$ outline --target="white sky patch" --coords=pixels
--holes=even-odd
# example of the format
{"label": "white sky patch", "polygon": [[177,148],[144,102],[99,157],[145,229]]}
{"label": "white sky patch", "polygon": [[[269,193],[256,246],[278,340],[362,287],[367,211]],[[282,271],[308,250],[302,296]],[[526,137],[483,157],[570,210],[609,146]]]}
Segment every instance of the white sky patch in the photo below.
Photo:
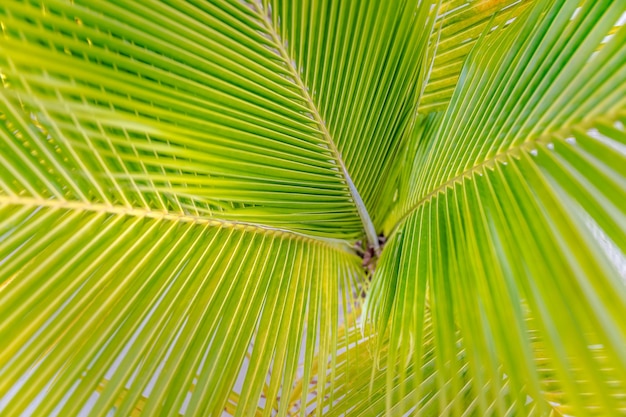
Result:
{"label": "white sky patch", "polygon": [[597,223],[594,219],[585,212],[583,212],[583,217],[585,224],[588,228],[598,244],[602,249],[610,261],[616,269],[624,284],[626,284],[626,256],[606,234],[602,228]]}
{"label": "white sky patch", "polygon": [[599,141],[626,156],[626,146],[602,134],[596,129],[592,128],[587,131],[587,134],[591,137]]}
{"label": "white sky patch", "polygon": [[609,42],[614,36],[613,34],[608,34],[610,35],[605,36],[601,42],[603,44],[605,44]]}

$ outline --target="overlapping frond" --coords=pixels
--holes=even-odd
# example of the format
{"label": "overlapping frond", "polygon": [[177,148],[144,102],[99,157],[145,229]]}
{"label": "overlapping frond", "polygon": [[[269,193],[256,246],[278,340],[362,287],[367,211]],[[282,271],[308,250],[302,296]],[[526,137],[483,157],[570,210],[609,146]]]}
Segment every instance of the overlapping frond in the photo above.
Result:
{"label": "overlapping frond", "polygon": [[385,182],[392,177],[396,159],[403,148],[405,133],[413,121],[421,87],[427,70],[426,50],[436,14],[436,1],[382,1],[370,2],[263,0],[263,9],[268,15],[279,39],[283,40],[285,53],[293,59],[293,67],[303,82],[320,117],[337,146],[375,224],[379,228],[392,198],[384,192]]}
{"label": "overlapping frond", "polygon": [[500,26],[506,27],[537,0],[448,0],[440,3],[436,22],[429,40],[429,47],[432,61],[430,65],[420,102],[418,112],[422,114],[445,110],[453,94],[464,64],[470,52],[474,47],[481,35],[488,35],[494,32],[490,29]]}
{"label": "overlapping frond", "polygon": [[313,354],[335,357],[338,324],[351,308],[354,289],[362,275],[359,258],[351,252],[345,239],[363,236],[356,191],[337,150],[312,112],[307,98],[277,46],[262,15],[240,2],[166,2],[10,2],[1,4],[0,74],[2,83],[0,103],[0,408],[5,415],[28,413],[74,415],[82,410],[96,415],[142,413],[206,415],[228,409],[236,415],[271,415],[280,396],[290,394],[294,380],[311,374]]}
{"label": "overlapping frond", "polygon": [[3,319],[0,328],[0,390],[3,415],[26,413],[73,415],[86,410],[92,415],[107,415],[114,405],[116,413],[127,416],[141,401],[144,415],[185,413],[204,415],[225,409],[232,388],[239,382],[238,415],[247,415],[257,407],[266,378],[269,384],[266,415],[270,415],[272,398],[290,392],[301,356],[306,353],[304,372],[310,372],[311,357],[316,348],[324,355],[333,355],[340,318],[351,307],[352,289],[361,272],[354,256],[337,246],[288,233],[237,225],[150,217],[109,211],[21,204],[1,199],[2,221],[0,315]]}
{"label": "overlapping frond", "polygon": [[532,151],[534,142],[550,142],[554,133],[566,137],[572,129],[599,116],[608,115],[615,118],[615,112],[625,107],[624,95],[625,85],[623,48],[626,29],[615,25],[626,7],[620,2],[609,4],[578,3],[574,2],[563,6],[556,17],[549,15],[542,20],[542,25],[535,27],[530,20],[537,18],[536,14],[523,16],[523,28],[510,34],[505,28],[498,37],[486,37],[462,76],[462,81],[444,118],[431,140],[424,143],[413,162],[410,182],[412,189],[406,205],[399,208],[405,214],[408,207],[415,207],[434,194],[475,171],[492,165],[501,157]]}
{"label": "overlapping frond", "polygon": [[363,228],[339,159],[319,123],[313,118],[301,85],[294,81],[285,59],[275,51],[276,45],[259,15],[240,2],[193,2],[170,4],[163,2],[112,2],[94,3],[47,1],[40,5],[11,1],[2,7],[3,38],[0,53],[3,87],[2,104],[9,130],[18,129],[24,137],[22,146],[2,152],[9,165],[31,164],[31,171],[42,170],[57,192],[67,198],[244,221],[258,222],[324,236],[359,237]]}
{"label": "overlapping frond", "polygon": [[[613,414],[626,411],[626,174],[626,2],[531,0],[475,1],[187,0],[114,1],[8,0],[0,8],[0,414],[75,415],[81,412],[96,415],[230,415],[237,416],[435,414],[476,415]],[[361,261],[349,246],[365,236],[374,244],[381,229],[391,235],[368,295]],[[366,296],[369,324],[362,321],[356,296]]]}
{"label": "overlapping frond", "polygon": [[[473,381],[463,340],[457,332],[457,345],[455,349],[455,359],[459,362],[457,380],[451,378],[444,381],[443,389],[436,387],[441,378],[436,362],[435,347],[435,331],[430,311],[426,309],[424,319],[424,330],[422,358],[420,367],[416,368],[414,363],[407,362],[397,355],[393,355],[395,366],[402,370],[391,381],[387,381],[387,369],[389,354],[388,338],[384,338],[382,348],[376,346],[380,341],[371,327],[359,328],[355,326],[350,328],[349,339],[350,345],[337,356],[337,368],[331,370],[335,372],[335,395],[324,399],[324,415],[329,417],[348,416],[381,416],[387,412],[392,415],[441,415],[446,413],[464,415],[492,415],[505,410],[510,413],[515,410],[522,411],[523,415],[538,416],[550,406],[546,403],[541,405],[534,399],[526,396],[522,405],[515,404],[518,397],[511,389],[510,382],[505,374],[501,374],[503,381],[499,391],[494,391],[488,381],[477,396],[471,389]],[[380,348],[378,358],[372,354]],[[356,361],[361,366],[354,366]],[[479,408],[484,414],[478,413]],[[479,407],[479,401],[484,402]]]}
{"label": "overlapping frond", "polygon": [[[443,377],[436,386],[443,391],[448,377],[456,387],[464,386],[459,374],[461,363],[455,359],[457,328],[463,339],[472,380],[470,390],[479,396],[479,414],[483,416],[487,406],[480,393],[486,382],[497,392],[503,386],[502,372],[518,397],[517,404],[524,404],[523,391],[541,404],[544,399],[555,402],[565,413],[608,415],[626,411],[626,329],[623,318],[626,313],[626,222],[625,128],[626,116],[626,28],[614,26],[626,10],[625,2],[542,2],[510,27],[481,40],[469,58],[447,112],[422,119],[422,134],[407,186],[392,223],[400,220],[378,266],[370,301],[370,315],[379,331],[389,335],[390,352],[400,358],[410,357],[420,365],[425,308],[432,310],[436,364]],[[391,366],[388,382],[397,371]],[[441,402],[440,413],[448,402]]]}

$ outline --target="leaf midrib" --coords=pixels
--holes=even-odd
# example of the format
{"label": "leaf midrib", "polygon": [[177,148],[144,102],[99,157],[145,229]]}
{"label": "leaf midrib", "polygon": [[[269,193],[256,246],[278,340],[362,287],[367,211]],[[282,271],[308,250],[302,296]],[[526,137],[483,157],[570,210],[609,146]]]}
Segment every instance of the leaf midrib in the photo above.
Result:
{"label": "leaf midrib", "polygon": [[55,198],[47,199],[41,198],[4,195],[0,195],[0,206],[5,205],[38,208],[62,209],[86,212],[129,216],[157,220],[162,220],[185,223],[233,228],[246,231],[253,231],[267,234],[272,233],[285,235],[295,239],[303,239],[329,245],[333,247],[347,246],[347,242],[343,240],[314,236],[287,229],[257,223],[223,219],[212,217],[191,215],[182,213],[159,210],[152,210],[145,208],[139,208],[127,206],[66,200]]}
{"label": "leaf midrib", "polygon": [[502,152],[496,154],[467,169],[436,187],[426,194],[404,212],[394,224],[388,236],[392,236],[409,216],[418,210],[422,206],[427,203],[441,193],[445,193],[449,189],[453,188],[455,183],[461,183],[466,179],[470,180],[473,174],[481,172],[499,162],[506,162],[507,157],[514,157],[522,152],[529,152],[534,149],[538,144],[547,143],[558,141],[563,141],[573,129],[588,126],[591,122],[590,118],[579,122],[551,132],[547,132],[533,139],[527,139],[518,145],[510,147]]}
{"label": "leaf midrib", "polygon": [[373,247],[376,253],[380,254],[380,248],[376,231],[368,211],[349,173],[339,150],[325,124],[309,92],[298,71],[294,66],[293,62],[295,62],[289,55],[282,42],[281,39],[260,2],[258,0],[253,2],[254,6],[268,33],[271,37],[281,57],[285,63],[295,83],[299,88],[301,93],[314,120],[318,126],[332,156],[340,169],[360,218],[369,244]]}

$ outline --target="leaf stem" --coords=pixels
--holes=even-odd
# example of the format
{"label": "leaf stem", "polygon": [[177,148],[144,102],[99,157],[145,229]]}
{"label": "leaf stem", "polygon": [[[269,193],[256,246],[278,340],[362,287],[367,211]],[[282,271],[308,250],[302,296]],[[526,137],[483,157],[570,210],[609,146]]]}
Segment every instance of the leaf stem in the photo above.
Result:
{"label": "leaf stem", "polygon": [[370,216],[364,203],[355,185],[350,176],[339,150],[333,140],[316,106],[293,61],[284,46],[268,15],[264,10],[259,0],[254,2],[258,13],[263,21],[269,34],[272,38],[281,57],[283,59],[291,73],[293,80],[300,89],[303,96],[309,108],[312,117],[318,125],[322,134],[333,157],[339,166],[343,175],[365,231],[366,236],[369,243],[374,249],[378,256],[381,250],[379,245],[376,231]]}
{"label": "leaf stem", "polygon": [[244,230],[253,230],[263,233],[272,233],[283,234],[298,238],[325,243],[333,247],[353,253],[353,249],[343,240],[314,236],[276,227],[255,223],[201,216],[190,215],[182,213],[115,205],[96,203],[88,203],[80,201],[72,201],[57,199],[48,199],[28,197],[0,195],[0,205],[10,205],[26,207],[44,207],[52,209],[58,209],[75,210],[87,212],[147,218],[151,219],[200,224]]}

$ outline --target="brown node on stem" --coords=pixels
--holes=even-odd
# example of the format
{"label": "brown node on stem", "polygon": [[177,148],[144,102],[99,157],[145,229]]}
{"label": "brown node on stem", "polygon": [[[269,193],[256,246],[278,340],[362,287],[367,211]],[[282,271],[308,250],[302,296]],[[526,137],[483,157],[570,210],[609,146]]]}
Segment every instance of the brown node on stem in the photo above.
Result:
{"label": "brown node on stem", "polygon": [[[377,263],[379,256],[376,252],[375,246],[366,241],[359,240],[355,244],[355,249],[357,253],[362,259],[362,264],[367,276],[370,281],[371,277],[375,271]],[[387,240],[387,238],[382,233],[378,237],[378,242],[381,252]]]}

